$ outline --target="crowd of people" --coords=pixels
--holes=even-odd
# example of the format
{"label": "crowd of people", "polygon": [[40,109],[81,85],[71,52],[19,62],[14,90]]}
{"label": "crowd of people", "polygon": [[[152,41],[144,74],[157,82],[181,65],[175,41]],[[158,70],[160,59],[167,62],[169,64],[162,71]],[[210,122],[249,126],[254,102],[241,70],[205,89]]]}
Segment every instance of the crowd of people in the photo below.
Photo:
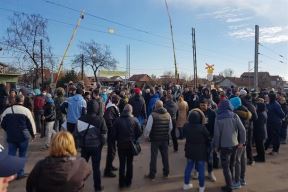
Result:
{"label": "crowd of people", "polygon": [[[216,182],[216,178],[212,170],[222,167],[226,185],[221,188],[224,192],[232,191],[248,184],[245,178],[246,166],[266,162],[266,154],[273,155],[279,155],[280,144],[285,144],[287,140],[288,108],[285,94],[280,91],[270,90],[262,90],[258,93],[232,87],[227,89],[211,89],[199,86],[197,90],[192,88],[173,86],[148,86],[134,87],[116,85],[114,91],[108,93],[106,88],[98,86],[94,89],[86,90],[83,84],[70,82],[66,89],[60,87],[56,89],[54,93],[49,93],[45,90],[35,89],[33,94],[29,94],[23,89],[19,91],[11,90],[9,94],[5,91],[5,86],[0,84],[0,95],[1,127],[5,130],[8,152],[7,156],[14,156],[18,153],[19,158],[26,158],[29,142],[34,139],[37,135],[45,140],[41,150],[49,150],[49,156],[37,163],[29,175],[24,172],[24,164],[17,167],[16,179],[20,179],[28,176],[26,188],[26,192],[64,191],[83,191],[85,181],[92,172],[95,191],[102,191],[100,164],[103,146],[107,145],[106,165],[103,176],[112,178],[116,177],[115,171],[119,170],[119,189],[128,188],[132,185],[133,173],[133,159],[141,150],[140,138],[144,138],[144,142],[150,142],[150,151],[151,155],[149,171],[145,178],[151,180],[156,179],[158,150],[160,151],[163,167],[163,178],[169,178],[169,145],[173,146],[173,150],[177,155],[178,149],[178,140],[185,140],[185,156],[187,160],[184,172],[183,189],[187,190],[192,189],[191,176],[199,179],[199,192],[205,192],[205,172],[207,164],[209,181]],[[119,167],[112,165],[117,152],[119,157]],[[77,149],[80,149],[82,158],[77,158]],[[252,148],[255,144],[257,153],[254,157]],[[92,171],[87,163],[91,157]]]}

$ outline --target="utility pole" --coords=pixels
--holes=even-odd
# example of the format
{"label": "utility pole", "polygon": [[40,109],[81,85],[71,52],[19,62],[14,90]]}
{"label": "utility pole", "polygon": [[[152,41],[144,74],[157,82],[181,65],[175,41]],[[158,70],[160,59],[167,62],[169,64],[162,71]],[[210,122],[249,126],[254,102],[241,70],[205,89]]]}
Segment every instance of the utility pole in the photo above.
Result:
{"label": "utility pole", "polygon": [[192,43],[193,55],[193,59],[194,75],[194,89],[196,90],[198,82],[197,66],[196,48],[196,43],[195,32],[195,28],[192,28]]}
{"label": "utility pole", "polygon": [[255,52],[254,67],[254,88],[256,92],[258,89],[258,63],[259,47],[259,26],[257,25],[255,25]]}
{"label": "utility pole", "polygon": [[175,48],[174,39],[173,32],[172,21],[169,11],[167,1],[165,0],[165,3],[168,16],[169,19],[170,29],[172,41],[173,51],[174,62],[175,70],[175,78],[178,83],[179,76],[178,75],[177,65],[176,58]]}
{"label": "utility pole", "polygon": [[126,82],[127,84],[130,77],[130,45],[126,45]]}
{"label": "utility pole", "polygon": [[43,64],[44,66],[43,55],[43,41],[41,38],[40,43],[40,47],[41,61],[41,86],[43,89],[44,83],[44,71],[43,66],[44,68]]}
{"label": "utility pole", "polygon": [[81,58],[81,79],[83,82],[84,78],[84,56],[82,53]]}

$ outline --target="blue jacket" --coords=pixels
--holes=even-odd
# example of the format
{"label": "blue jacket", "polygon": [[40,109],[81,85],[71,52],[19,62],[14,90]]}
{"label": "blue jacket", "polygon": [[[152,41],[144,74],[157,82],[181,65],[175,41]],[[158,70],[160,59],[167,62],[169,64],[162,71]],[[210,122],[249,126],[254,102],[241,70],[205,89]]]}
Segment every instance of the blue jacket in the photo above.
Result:
{"label": "blue jacket", "polygon": [[[76,95],[68,98],[67,101],[62,104],[61,109],[62,107],[62,111],[67,111],[67,122],[70,123],[76,124],[78,120],[82,115],[86,113],[86,110],[87,106],[86,102],[82,96],[83,95],[77,94]],[[65,110],[63,110],[64,107]]]}
{"label": "blue jacket", "polygon": [[268,113],[267,114],[268,116],[267,123],[275,123],[279,124],[283,121],[282,120],[285,116],[285,115],[280,105],[277,101],[273,101],[275,102],[270,102],[267,106]]}
{"label": "blue jacket", "polygon": [[149,116],[152,112],[154,109],[155,103],[160,99],[158,94],[154,94],[150,99],[150,100],[148,104],[147,111],[147,117],[149,117]]}

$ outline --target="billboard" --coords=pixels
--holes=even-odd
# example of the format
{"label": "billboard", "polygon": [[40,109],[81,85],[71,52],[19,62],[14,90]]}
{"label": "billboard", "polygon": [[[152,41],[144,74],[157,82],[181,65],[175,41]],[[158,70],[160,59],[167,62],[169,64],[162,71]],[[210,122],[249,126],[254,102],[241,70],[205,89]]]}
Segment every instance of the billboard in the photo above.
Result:
{"label": "billboard", "polygon": [[118,71],[112,70],[114,71],[106,70],[99,70],[98,76],[101,77],[106,77],[119,76],[123,77],[127,75],[127,71]]}

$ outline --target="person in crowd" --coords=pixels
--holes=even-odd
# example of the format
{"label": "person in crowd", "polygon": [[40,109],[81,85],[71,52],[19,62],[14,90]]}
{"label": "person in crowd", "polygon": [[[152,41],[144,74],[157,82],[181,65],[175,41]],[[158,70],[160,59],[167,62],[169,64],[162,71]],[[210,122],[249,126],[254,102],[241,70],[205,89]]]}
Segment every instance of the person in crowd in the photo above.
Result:
{"label": "person in crowd", "polygon": [[108,99],[107,89],[103,87],[101,89],[101,93],[99,94],[102,99],[103,102],[106,103]]}
{"label": "person in crowd", "polygon": [[24,167],[26,159],[25,158],[21,158],[14,156],[9,155],[7,149],[6,151],[2,145],[0,145],[0,192],[7,192],[8,190],[9,183],[15,179],[16,178],[15,174],[21,170]]}
{"label": "person in crowd", "polygon": [[106,166],[104,172],[104,176],[107,177],[116,177],[116,175],[111,171],[115,171],[118,169],[112,165],[115,158],[116,152],[116,144],[114,139],[113,138],[114,133],[113,132],[113,124],[115,121],[120,115],[119,110],[117,104],[118,106],[119,101],[119,97],[115,94],[116,95],[113,95],[111,99],[111,103],[108,103],[107,107],[106,105],[106,110],[104,114],[104,118],[107,126],[108,131],[107,140],[108,150],[107,148]]}
{"label": "person in crowd", "polygon": [[117,143],[118,153],[120,163],[119,172],[119,186],[120,188],[129,187],[131,186],[133,174],[133,153],[132,148],[133,143],[137,142],[138,138],[140,137],[142,133],[140,125],[138,120],[132,114],[133,109],[131,105],[130,104],[126,104],[119,118],[114,122],[113,126],[114,132],[113,130],[114,135],[113,136]]}
{"label": "person in crowd", "polygon": [[65,114],[63,114],[61,110],[61,106],[65,101],[65,96],[64,98],[65,92],[65,91],[62,87],[58,87],[56,90],[56,97],[54,98],[55,110],[56,113],[55,126],[54,125],[56,132],[61,131],[62,127],[62,125],[65,121]]}
{"label": "person in crowd", "polygon": [[280,135],[280,140],[281,144],[286,144],[287,142],[287,134],[288,118],[288,105],[286,101],[286,98],[283,96],[282,95],[279,99],[279,102],[283,111],[285,115],[285,116],[282,121],[282,123]]}
{"label": "person in crowd", "polygon": [[8,94],[6,90],[6,86],[4,84],[0,84],[0,114],[2,114],[2,113],[8,106]]}
{"label": "person in crowd", "polygon": [[31,172],[27,180],[26,185],[26,192],[51,192],[55,191],[68,192],[79,192],[83,191],[85,182],[88,177],[91,173],[91,169],[85,159],[81,158],[77,158],[77,152],[72,134],[68,132],[61,131],[56,134],[52,141],[49,153],[49,156],[44,159],[39,161],[34,167]]}
{"label": "person in crowd", "polygon": [[[23,106],[24,100],[24,95],[17,95],[15,99],[16,104],[8,108],[3,112],[1,122],[1,126],[5,131],[7,135],[6,139],[8,144],[8,154],[13,156],[17,156],[16,155],[18,151],[19,157],[26,158],[27,151],[29,143],[30,138],[34,139],[36,132],[36,128],[32,114],[29,109],[28,109]],[[24,165],[17,174],[17,179],[25,178],[28,175],[24,173]]]}
{"label": "person in crowd", "polygon": [[149,103],[151,97],[150,92],[150,87],[146,87],[145,91],[144,89],[144,94],[143,95],[146,105],[146,111],[147,111]]}
{"label": "person in crowd", "polygon": [[282,120],[285,116],[285,114],[282,109],[280,105],[276,100],[276,95],[274,92],[270,92],[269,95],[269,103],[267,106],[268,113],[267,114],[268,118],[267,119],[267,128],[268,138],[265,143],[265,150],[267,150],[272,142],[273,148],[273,150],[268,154],[273,155],[275,155],[279,153],[280,143],[280,135],[282,123]]}
{"label": "person in crowd", "polygon": [[219,104],[215,121],[214,130],[214,144],[215,150],[220,150],[220,155],[223,172],[225,179],[226,185],[221,188],[223,192],[231,192],[233,187],[232,174],[231,176],[230,162],[232,156],[232,159],[235,155],[237,148],[242,148],[245,143],[246,138],[246,134],[245,129],[238,115],[232,112],[232,106],[229,100],[223,99]]}
{"label": "person in crowd", "polygon": [[216,89],[213,89],[211,90],[212,100],[218,105],[220,101],[220,99],[219,95]]}
{"label": "person in crowd", "polygon": [[92,92],[92,103],[91,101],[88,103],[94,104],[94,102],[97,102],[99,106],[98,114],[96,114],[100,116],[103,117],[105,108],[105,105],[101,97],[100,98],[100,93],[99,89],[94,89]]}
{"label": "person in crowd", "polygon": [[[259,98],[257,104],[257,112],[258,118],[256,121],[253,134],[254,134],[255,143],[256,147],[257,154],[254,158],[255,161],[258,162],[265,162],[266,158],[265,157],[265,152],[264,143],[267,138],[267,117],[266,106],[264,103],[264,99],[263,99]],[[259,100],[261,99],[261,101]]]}
{"label": "person in crowd", "polygon": [[151,96],[148,104],[147,111],[147,116],[148,116],[153,112],[155,105],[155,104],[159,99],[160,101],[159,94],[156,93],[154,88],[151,88],[150,91],[150,96]]}
{"label": "person in crowd", "polygon": [[45,133],[44,126],[42,122],[42,117],[44,113],[45,98],[44,97],[41,93],[40,89],[34,89],[34,95],[35,93],[34,102],[34,113],[35,121],[37,132],[41,134],[41,138],[45,137]]}
{"label": "person in crowd", "polygon": [[18,93],[23,95],[25,99],[24,98],[24,102],[23,106],[27,108],[33,113],[34,111],[34,99],[33,101],[34,94],[34,90],[33,93],[28,93],[27,89],[26,88],[22,88],[18,91],[20,92]]}
{"label": "person in crowd", "polygon": [[89,91],[85,91],[87,92],[84,92],[84,98],[87,104],[91,99],[91,95]]}
{"label": "person in crowd", "polygon": [[82,95],[83,94],[83,90],[79,88],[76,90],[76,94],[73,96],[68,98],[61,106],[61,111],[66,114],[67,114],[67,129],[70,133],[74,134],[76,129],[77,129],[77,122],[80,117],[86,113],[87,104],[85,100]]}
{"label": "person in crowd", "polygon": [[94,184],[94,188],[96,192],[100,192],[104,190],[104,188],[101,184],[101,174],[100,167],[101,155],[102,149],[106,141],[107,127],[103,116],[99,115],[99,111],[100,107],[98,102],[93,99],[87,103],[87,114],[81,117],[80,116],[78,128],[77,135],[78,142],[81,149],[81,156],[88,162],[91,156],[92,162],[93,174]]}
{"label": "person in crowd", "polygon": [[179,133],[179,139],[184,139],[183,131],[183,127],[187,120],[188,113],[189,109],[189,107],[186,101],[185,102],[183,96],[180,96],[178,99],[178,116],[176,124],[177,129],[178,127]]}
{"label": "person in crowd", "polygon": [[11,106],[15,104],[16,102],[15,103],[15,98],[17,94],[15,90],[13,89],[11,89],[9,93],[8,100],[8,105]]}
{"label": "person in crowd", "polygon": [[128,102],[128,97],[125,93],[125,91],[120,91],[120,95],[119,93],[120,98],[118,107],[119,109],[119,111],[121,114],[125,106]]}
{"label": "person in crowd", "polygon": [[176,126],[178,111],[178,106],[173,100],[173,96],[170,92],[170,94],[167,94],[167,100],[165,104],[164,103],[164,108],[167,110],[170,115],[172,120],[172,124],[173,128],[171,132],[170,131],[172,140],[174,152],[177,152],[178,150],[178,143],[176,135]]}
{"label": "person in crowd", "polygon": [[51,139],[56,132],[54,129],[54,125],[56,118],[55,106],[54,101],[52,98],[51,94],[47,94],[46,99],[46,101],[44,107],[44,113],[42,117],[42,119],[45,123],[44,122],[45,130],[46,139],[45,146],[43,147],[43,151],[44,150],[48,149],[50,145]]}
{"label": "person in crowd", "polygon": [[139,88],[135,88],[134,91],[134,96],[133,96],[130,98],[128,103],[132,106],[133,110],[132,109],[133,115],[133,116],[137,118],[141,126],[142,127],[147,121],[146,104],[144,99],[142,95],[141,94],[141,90]]}
{"label": "person in crowd", "polygon": [[[234,189],[238,189],[242,186],[246,185],[245,177],[246,171],[247,157],[246,142],[242,148],[238,148],[236,149],[236,153],[234,159],[232,156],[231,160],[230,169],[231,169],[232,177],[234,180],[234,184],[232,188]],[[230,99],[230,101],[233,107],[234,112],[238,115],[245,129],[246,134],[250,125],[250,119],[252,118],[252,114],[243,104],[242,106],[242,102],[240,98],[236,96],[232,96],[234,97]],[[247,134],[246,135],[246,141],[247,143]],[[239,139],[238,142],[240,142]]]}
{"label": "person in crowd", "polygon": [[215,182],[216,180],[216,178],[213,172],[213,162],[214,158],[213,157],[214,153],[213,142],[212,142],[214,134],[214,126],[216,114],[215,111],[213,111],[209,105],[209,100],[204,98],[203,98],[201,99],[200,100],[199,109],[202,111],[205,116],[205,126],[209,132],[210,138],[212,138],[208,141],[210,141],[207,146],[207,155],[208,173],[208,179],[209,177],[210,181]]}
{"label": "person in crowd", "polygon": [[258,117],[257,114],[256,109],[253,105],[252,103],[252,99],[250,95],[249,96],[247,92],[245,89],[241,89],[240,92],[240,96],[242,105],[246,107],[252,115],[252,117],[249,121],[248,125],[244,128],[247,128],[246,135],[246,146],[247,160],[247,164],[250,165],[254,165],[255,163],[254,159],[253,158],[252,146],[253,144],[253,127]]}
{"label": "person in crowd", "polygon": [[187,158],[187,162],[184,175],[184,182],[183,189],[186,190],[190,189],[194,186],[190,183],[191,173],[195,164],[199,173],[199,192],[204,192],[205,188],[205,162],[207,159],[207,155],[209,139],[209,133],[205,126],[206,117],[202,111],[198,109],[194,109],[189,113],[188,122],[183,126],[184,134],[186,138],[185,149],[185,157]]}
{"label": "person in crowd", "polygon": [[167,91],[165,90],[164,89],[162,97],[159,99],[163,102],[164,106],[167,100]]}
{"label": "person in crowd", "polygon": [[151,143],[151,150],[150,169],[149,174],[145,175],[145,177],[154,181],[157,170],[157,159],[158,151],[159,149],[162,157],[163,169],[163,176],[164,178],[168,177],[169,173],[168,145],[169,135],[173,127],[171,116],[163,106],[163,102],[161,100],[157,100],[155,104],[155,108],[153,112],[149,116],[146,127],[145,126],[144,134],[145,138],[149,138]]}
{"label": "person in crowd", "polygon": [[76,89],[76,87],[73,82],[74,81],[70,81],[67,87],[67,92],[66,90],[67,96],[67,97],[71,97],[75,95],[77,87]]}

